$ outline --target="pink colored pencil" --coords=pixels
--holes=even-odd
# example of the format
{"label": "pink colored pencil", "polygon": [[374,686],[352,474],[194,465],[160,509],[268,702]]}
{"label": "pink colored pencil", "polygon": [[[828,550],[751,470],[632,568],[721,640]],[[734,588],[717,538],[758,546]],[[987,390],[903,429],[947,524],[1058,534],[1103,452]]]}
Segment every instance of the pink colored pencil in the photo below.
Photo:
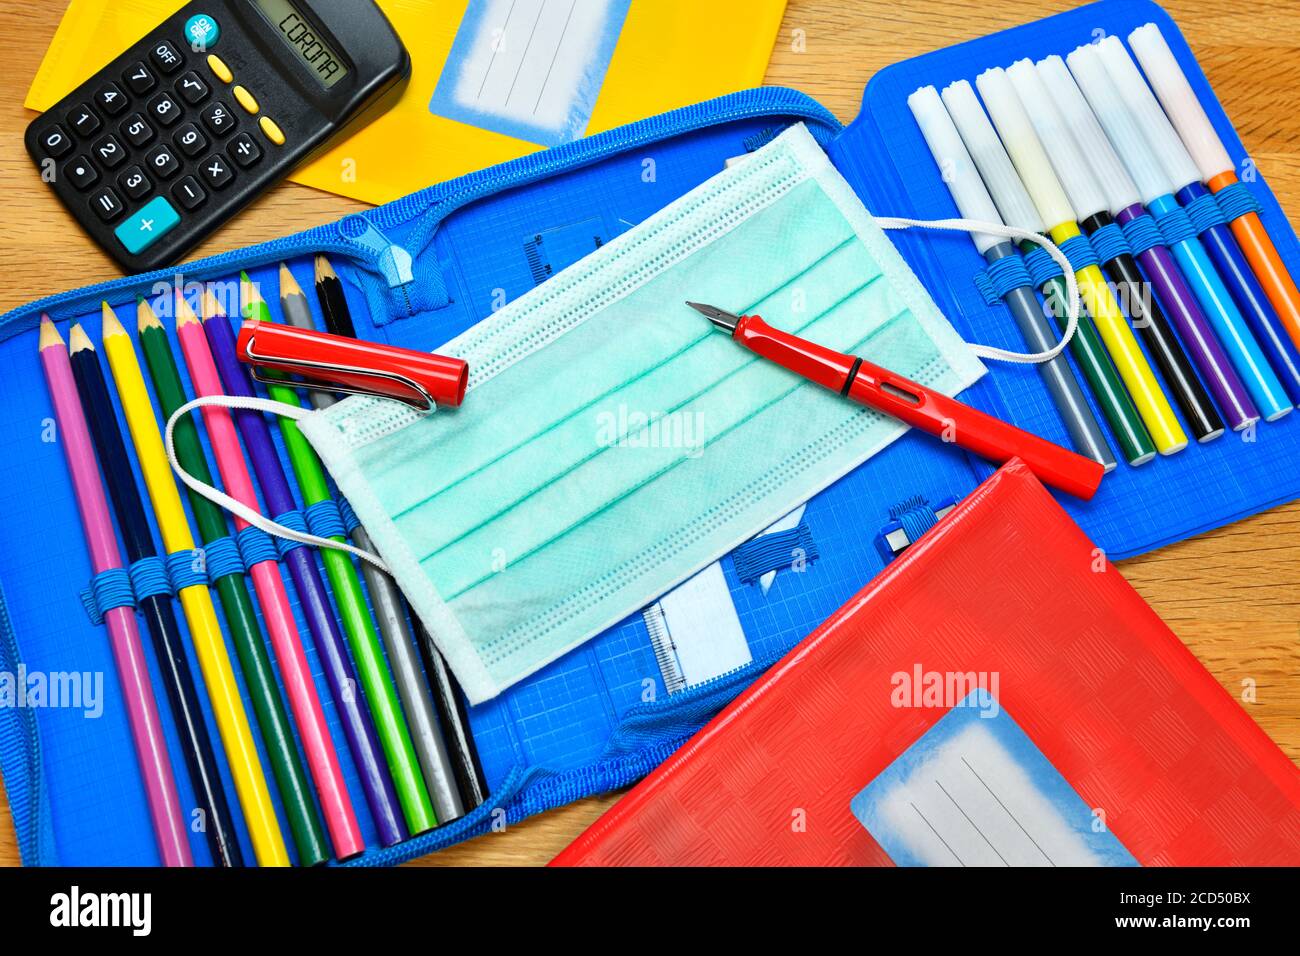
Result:
{"label": "pink colored pencil", "polygon": [[[183,814],[134,612],[130,607],[118,607],[104,615],[122,688],[131,732],[146,789],[147,800],[162,860],[166,866],[193,866],[193,862]],[[40,357],[53,402],[60,431],[60,439],[71,475],[94,574],[123,567],[122,561],[103,486],[65,344],[50,318],[42,316],[39,341]]]}
{"label": "pink colored pencil", "polygon": [[[342,859],[364,852],[365,846],[296,625],[278,562],[271,559],[254,564],[249,570],[276,655],[336,855]],[[229,409],[209,406],[201,409],[224,488],[229,495],[252,509],[260,507]],[[225,394],[202,325],[181,294],[177,294],[177,334],[196,394],[201,397]],[[236,528],[242,531],[248,524],[235,516]]]}

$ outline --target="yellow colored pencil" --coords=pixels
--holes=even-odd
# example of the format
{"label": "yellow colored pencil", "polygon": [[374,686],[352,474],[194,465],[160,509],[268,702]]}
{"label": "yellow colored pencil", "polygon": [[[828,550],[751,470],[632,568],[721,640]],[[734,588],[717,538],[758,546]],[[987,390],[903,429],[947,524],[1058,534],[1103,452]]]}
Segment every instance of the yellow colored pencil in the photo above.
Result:
{"label": "yellow colored pencil", "polygon": [[[258,863],[263,866],[289,866],[290,861],[218,620],[210,592],[205,584],[182,588],[178,595],[185,615]],[[102,336],[104,347],[167,553],[195,550],[195,543],[164,449],[163,441],[132,342],[110,306],[104,302]],[[150,309],[143,300],[139,309]]]}

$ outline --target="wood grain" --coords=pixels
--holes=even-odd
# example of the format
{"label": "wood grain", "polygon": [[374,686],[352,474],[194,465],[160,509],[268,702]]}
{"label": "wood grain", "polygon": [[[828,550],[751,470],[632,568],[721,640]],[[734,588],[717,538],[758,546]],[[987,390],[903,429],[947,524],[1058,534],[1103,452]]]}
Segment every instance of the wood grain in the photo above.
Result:
{"label": "wood grain", "polygon": [[[1125,574],[1234,698],[1253,686],[1254,701],[1245,703],[1249,713],[1294,761],[1300,758],[1300,510],[1294,504],[1123,564]],[[817,98],[846,123],[855,117],[866,81],[878,70],[893,62],[1076,6],[1072,3],[1029,0],[1005,7],[976,0],[909,0],[905,3],[856,0],[791,0],[772,57],[766,83],[798,88]],[[116,269],[77,230],[37,176],[22,146],[22,134],[31,117],[20,104],[63,9],[61,4],[0,0],[0,194],[5,200],[0,216],[0,312],[67,287],[115,277]],[[1294,2],[1257,0],[1247,8],[1211,0],[1166,0],[1284,209],[1300,210],[1300,61],[1293,32],[1281,27],[1293,21]],[[585,800],[419,861],[412,865],[533,865],[545,863],[617,800],[617,794]],[[359,207],[358,203],[287,183],[270,193],[198,251],[200,255],[272,238],[331,220]],[[0,864],[17,865],[18,855],[7,804],[0,800]]]}

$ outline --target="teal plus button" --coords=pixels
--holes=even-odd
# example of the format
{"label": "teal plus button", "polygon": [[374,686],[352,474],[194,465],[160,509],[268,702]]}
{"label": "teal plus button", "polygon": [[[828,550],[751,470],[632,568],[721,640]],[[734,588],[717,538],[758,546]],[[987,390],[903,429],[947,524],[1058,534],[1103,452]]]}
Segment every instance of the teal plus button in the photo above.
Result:
{"label": "teal plus button", "polygon": [[129,253],[135,255],[146,249],[177,225],[181,218],[168,201],[160,196],[152,200],[115,229],[115,234]]}
{"label": "teal plus button", "polygon": [[215,45],[220,37],[220,26],[214,18],[206,14],[197,14],[190,17],[186,22],[184,29],[184,35],[191,48],[197,52],[202,52]]}

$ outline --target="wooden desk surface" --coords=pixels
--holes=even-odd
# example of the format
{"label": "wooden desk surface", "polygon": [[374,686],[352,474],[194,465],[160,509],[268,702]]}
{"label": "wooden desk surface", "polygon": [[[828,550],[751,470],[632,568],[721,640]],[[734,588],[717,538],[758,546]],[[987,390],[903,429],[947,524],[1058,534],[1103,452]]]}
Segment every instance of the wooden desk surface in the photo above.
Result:
{"label": "wooden desk surface", "polygon": [[[1125,563],[1126,576],[1231,694],[1240,698],[1245,682],[1256,689],[1247,711],[1293,760],[1300,761],[1300,507],[1292,505]],[[767,73],[767,83],[798,88],[819,99],[846,123],[856,115],[864,85],[876,71],[896,61],[1079,5],[1058,0],[1027,0],[1008,8],[973,0],[911,0],[901,3],[872,0],[791,0]],[[0,312],[68,287],[115,277],[115,267],[76,230],[38,177],[21,143],[30,115],[20,104],[64,7],[61,2],[0,1],[0,159],[0,276]],[[1256,0],[1247,11],[1212,0],[1164,0],[1191,43],[1220,98],[1293,223],[1300,223],[1300,41],[1277,25],[1290,22],[1295,6],[1285,0]],[[420,861],[415,865],[544,864],[618,799],[616,794],[582,801]],[[261,241],[336,219],[360,204],[287,182],[259,201],[239,219],[239,244]],[[0,803],[0,864],[17,865],[19,859],[6,801]],[[220,251],[233,240],[227,229],[198,251],[204,255]]]}

